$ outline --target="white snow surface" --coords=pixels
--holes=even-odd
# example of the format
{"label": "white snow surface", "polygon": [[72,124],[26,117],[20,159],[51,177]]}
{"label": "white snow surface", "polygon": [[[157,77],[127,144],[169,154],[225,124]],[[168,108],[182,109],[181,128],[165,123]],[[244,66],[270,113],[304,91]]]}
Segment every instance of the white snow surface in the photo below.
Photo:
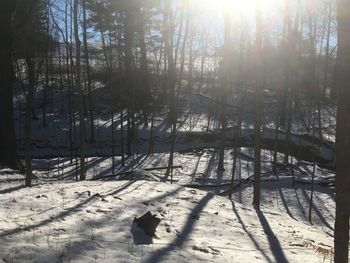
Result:
{"label": "white snow surface", "polygon": [[[331,251],[333,240],[331,228],[333,224],[334,202],[329,188],[316,187],[313,211],[313,225],[306,220],[307,198],[309,191],[302,187],[293,188],[288,181],[281,179],[269,182],[262,182],[262,208],[260,213],[251,206],[251,185],[242,186],[234,196],[234,201],[201,190],[186,188],[179,185],[161,182],[152,179],[152,173],[143,174],[139,169],[132,180],[118,181],[53,181],[39,178],[31,188],[23,188],[23,176],[9,171],[0,172],[0,258],[5,262],[331,262],[331,255],[326,255],[327,251]],[[139,228],[133,224],[134,217],[139,217],[148,211],[162,219],[156,231],[156,237],[150,238]],[[317,248],[321,248],[324,253],[316,253]]]}

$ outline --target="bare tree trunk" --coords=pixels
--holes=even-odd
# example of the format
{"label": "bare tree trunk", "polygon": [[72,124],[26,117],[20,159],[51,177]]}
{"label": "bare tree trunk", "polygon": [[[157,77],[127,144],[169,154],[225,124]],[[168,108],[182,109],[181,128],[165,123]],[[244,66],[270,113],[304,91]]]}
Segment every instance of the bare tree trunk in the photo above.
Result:
{"label": "bare tree trunk", "polygon": [[124,11],[125,15],[125,20],[124,24],[125,28],[125,74],[127,83],[127,87],[128,87],[131,93],[131,100],[128,101],[127,116],[127,122],[128,120],[127,129],[127,140],[128,154],[129,156],[134,154],[134,149],[132,149],[136,139],[135,122],[135,98],[136,94],[135,85],[135,81],[133,77],[134,73],[133,62],[134,59],[132,46],[133,40],[133,31],[132,27],[133,15],[132,15],[134,10],[127,4]]}
{"label": "bare tree trunk", "polygon": [[67,77],[68,93],[68,104],[69,124],[68,136],[69,142],[70,161],[72,164],[73,160],[73,124],[72,117],[73,119],[72,99],[73,101],[72,94],[73,96],[72,90],[72,86],[74,82],[73,80],[74,78],[71,79],[70,74],[70,70],[69,59],[71,56],[70,48],[68,40],[68,2],[66,2],[65,9],[65,29],[66,49],[66,73]]}
{"label": "bare tree trunk", "polygon": [[101,29],[100,31],[102,43],[102,46],[105,59],[107,71],[108,71],[109,77],[111,74],[111,69],[109,59],[107,52],[107,50],[105,38],[103,30]]}
{"label": "bare tree trunk", "polygon": [[149,146],[148,154],[153,154],[154,148],[154,122],[155,114],[153,109],[152,111],[150,131]]}
{"label": "bare tree trunk", "polygon": [[332,15],[332,8],[333,2],[331,1],[330,0],[329,4],[327,27],[327,31],[325,57],[326,61],[325,59],[324,77],[323,82],[323,94],[326,95],[327,95],[328,82],[328,76],[330,57],[330,42],[331,36],[330,38],[331,33]]}
{"label": "bare tree trunk", "polygon": [[179,49],[180,45],[181,36],[183,29],[184,19],[184,15],[185,5],[183,0],[182,3],[182,7],[180,11],[181,12],[180,17],[180,23],[177,37],[176,42],[175,50],[174,61],[175,67],[177,67],[177,62]]}
{"label": "bare tree trunk", "polygon": [[120,141],[121,147],[122,163],[122,167],[126,166],[125,165],[125,161],[124,144],[124,128],[123,121],[124,123],[123,113],[123,108],[120,113],[120,124],[121,122],[120,127],[121,125],[120,130]]}
{"label": "bare tree trunk", "polygon": [[220,113],[220,118],[219,116],[220,121],[221,133],[220,138],[219,155],[218,166],[217,171],[222,172],[225,170],[224,165],[224,147],[226,139],[226,109],[230,77],[229,79],[230,74],[229,70],[230,62],[229,63],[230,58],[228,57],[230,53],[229,51],[230,49],[229,45],[230,27],[229,15],[226,12],[224,20],[224,54],[222,58],[222,63],[221,88],[220,92],[221,98],[221,104],[219,109]]}
{"label": "bare tree trunk", "polygon": [[338,5],[337,10],[338,41],[336,83],[338,90],[338,104],[337,117],[336,140],[336,180],[335,184],[336,190],[336,208],[335,231],[335,238],[334,242],[335,248],[335,262],[338,263],[348,262],[349,258],[349,226],[350,204],[350,164],[349,160],[350,152],[350,124],[349,120],[350,114],[350,91],[349,87],[350,79],[350,33],[349,29],[350,19],[349,13],[350,7],[350,1],[346,0],[337,0]]}
{"label": "bare tree trunk", "polygon": [[[288,57],[285,58],[286,63],[290,56],[289,55],[287,47],[288,45],[288,39],[287,39],[290,34],[291,29],[290,12],[290,0],[286,0],[284,1],[285,5],[285,9],[283,26],[282,41],[283,41],[284,55]],[[286,124],[288,105],[289,81],[289,76],[287,71],[285,78],[284,85],[282,93],[280,111],[280,124],[284,129],[286,126]],[[287,69],[288,64],[286,64],[286,71]]]}
{"label": "bare tree trunk", "polygon": [[78,0],[74,0],[74,30],[76,49],[76,83],[79,94],[79,128],[80,150],[80,180],[86,180],[85,165],[85,130],[84,125],[85,127],[84,116],[84,103],[83,90],[81,84],[80,58],[81,54],[80,53],[80,49],[81,43],[79,37],[78,14]]}
{"label": "bare tree trunk", "polygon": [[198,90],[199,93],[201,89],[204,82],[204,69],[205,63],[207,56],[209,42],[208,37],[209,39],[209,35],[207,34],[206,33],[206,37],[202,39],[202,49],[201,62],[200,79]]}
{"label": "bare tree trunk", "polygon": [[58,60],[59,65],[58,66],[59,73],[60,91],[60,112],[62,115],[64,111],[64,107],[63,90],[63,84],[62,67],[62,58],[61,43],[59,43],[58,52],[59,57]]}
{"label": "bare tree trunk", "polygon": [[241,95],[241,99],[238,117],[237,130],[237,134],[234,134],[235,138],[234,150],[233,157],[233,162],[231,180],[231,187],[229,191],[229,199],[233,198],[232,197],[234,185],[234,181],[236,170],[236,166],[238,153],[239,149],[238,145],[241,138],[242,119],[244,103],[245,99],[245,93],[244,93],[242,94]]}
{"label": "bare tree trunk", "polygon": [[[222,91],[221,106],[220,113],[220,117],[221,133],[220,140],[219,155],[218,166],[217,170],[220,172],[221,172],[225,171],[224,164],[224,159],[225,155],[224,152],[225,148],[224,147],[226,139],[226,104],[227,104],[225,91]],[[226,89],[227,84],[224,84],[224,89]],[[228,73],[224,73],[226,76],[224,76],[224,78],[228,78],[226,74]]]}
{"label": "bare tree trunk", "polygon": [[255,158],[254,169],[254,183],[253,204],[256,209],[260,209],[260,197],[261,163],[261,125],[262,105],[261,101],[262,91],[262,78],[261,74],[262,68],[262,25],[261,4],[262,3],[258,2],[256,8],[256,45],[257,75],[257,81],[255,93],[255,135],[254,142],[255,140],[254,154]]}
{"label": "bare tree trunk", "polygon": [[182,43],[181,50],[181,60],[179,76],[179,81],[181,84],[182,77],[184,70],[185,59],[186,53],[186,48],[188,36],[189,30],[190,15],[189,8],[187,5],[186,12],[186,16],[185,31]]}
{"label": "bare tree trunk", "polygon": [[114,173],[115,169],[115,137],[114,139],[115,135],[114,114],[113,112],[111,115],[111,139],[112,143],[111,141],[112,147],[112,174]]}
{"label": "bare tree trunk", "polygon": [[169,101],[170,105],[170,110],[169,115],[171,127],[171,140],[170,153],[168,163],[168,168],[166,172],[166,177],[171,175],[171,184],[173,181],[173,175],[172,171],[174,151],[176,138],[177,120],[177,113],[175,87],[175,68],[173,54],[174,47],[173,46],[173,17],[171,5],[170,1],[165,1],[165,11],[167,19],[167,32],[166,47],[167,47],[166,51],[168,63],[167,85],[170,93]]}
{"label": "bare tree trunk", "polygon": [[86,0],[82,0],[83,8],[83,36],[84,50],[85,58],[86,70],[87,82],[88,96],[89,108],[90,128],[90,143],[95,143],[94,127],[93,108],[93,104],[91,90],[90,64],[89,57],[87,38],[87,32],[86,11]]}
{"label": "bare tree trunk", "polygon": [[47,37],[46,35],[45,60],[45,85],[43,85],[42,90],[43,98],[42,107],[43,123],[43,127],[45,127],[47,126],[46,117],[46,112],[47,98],[47,94],[49,87],[49,42],[50,36],[49,27],[49,23],[48,14],[46,17],[46,27],[47,27],[46,31]]}
{"label": "bare tree trunk", "polygon": [[32,162],[31,151],[32,129],[32,104],[34,91],[35,73],[33,58],[29,55],[27,55],[26,60],[28,75],[28,83],[26,95],[26,104],[25,127],[25,150],[24,157],[25,155],[26,174],[25,185],[29,188],[32,184]]}
{"label": "bare tree trunk", "polygon": [[1,12],[0,19],[0,30],[1,34],[0,47],[0,84],[1,82],[0,94],[0,164],[14,169],[18,169],[17,158],[15,130],[13,109],[12,80],[12,64],[11,60],[12,46],[12,39],[11,18],[12,14],[15,10],[16,5],[16,1],[0,1],[0,8]]}

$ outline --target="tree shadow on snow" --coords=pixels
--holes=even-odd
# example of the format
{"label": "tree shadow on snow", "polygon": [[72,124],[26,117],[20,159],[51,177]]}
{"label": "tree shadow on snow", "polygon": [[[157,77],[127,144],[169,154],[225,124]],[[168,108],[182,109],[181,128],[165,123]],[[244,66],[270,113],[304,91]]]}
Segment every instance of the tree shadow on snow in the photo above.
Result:
{"label": "tree shadow on snow", "polygon": [[164,258],[167,254],[168,253],[182,247],[192,231],[193,230],[197,220],[200,220],[200,214],[203,210],[204,208],[213,197],[214,195],[211,193],[207,193],[192,210],[192,211],[188,216],[186,222],[186,223],[182,229],[179,233],[177,238],[171,243],[167,245],[167,246],[163,248],[153,252],[152,254],[145,262],[149,263],[164,262]]}
{"label": "tree shadow on snow", "polygon": [[247,233],[248,237],[250,238],[254,245],[257,250],[260,251],[263,256],[267,262],[271,263],[274,261],[271,261],[271,260],[265,252],[260,246],[256,239],[254,237],[248,230],[242,219],[239,214],[235,206],[234,201],[231,200],[232,208],[235,215],[238,221],[241,225],[243,230]]}
{"label": "tree shadow on snow", "polygon": [[272,230],[266,218],[263,213],[260,210],[256,209],[255,210],[265,233],[267,237],[270,247],[270,249],[275,258],[275,262],[284,263],[288,263],[288,261],[286,258],[280,243],[278,239]]}
{"label": "tree shadow on snow", "polygon": [[[6,194],[11,193],[15,191],[19,190],[23,188],[25,188],[25,186],[23,185],[17,185],[19,186],[15,186],[13,187],[0,190],[0,194]],[[23,178],[22,180],[24,180]]]}
{"label": "tree shadow on snow", "polygon": [[[306,214],[309,208],[310,197],[306,190],[308,190],[312,186],[301,184],[297,184],[293,187],[291,179],[289,180],[272,182],[262,181],[261,187],[262,195],[262,203],[268,203],[273,195],[275,197],[277,202],[282,202],[284,209],[288,216],[295,220],[301,220],[308,221]],[[315,185],[314,201],[313,202],[312,208],[317,220],[331,230],[334,229],[328,221],[325,212],[329,214],[333,219],[333,215],[318,196],[319,193],[326,194],[329,198],[334,199],[334,195],[332,194],[331,190],[322,186]],[[244,194],[245,191],[250,189],[251,185],[249,184],[242,185],[236,192],[234,196],[238,196],[237,200],[241,196],[240,204],[241,203],[245,204],[251,202],[251,195]],[[326,208],[321,210],[320,209],[319,204],[320,205]]]}

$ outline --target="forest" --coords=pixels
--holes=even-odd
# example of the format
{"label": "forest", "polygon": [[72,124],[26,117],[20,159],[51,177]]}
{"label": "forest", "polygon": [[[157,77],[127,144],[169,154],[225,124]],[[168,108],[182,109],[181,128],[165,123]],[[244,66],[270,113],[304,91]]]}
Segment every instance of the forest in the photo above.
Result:
{"label": "forest", "polygon": [[33,0],[0,0],[0,259],[4,262],[322,262],[349,263],[350,175],[350,0]]}

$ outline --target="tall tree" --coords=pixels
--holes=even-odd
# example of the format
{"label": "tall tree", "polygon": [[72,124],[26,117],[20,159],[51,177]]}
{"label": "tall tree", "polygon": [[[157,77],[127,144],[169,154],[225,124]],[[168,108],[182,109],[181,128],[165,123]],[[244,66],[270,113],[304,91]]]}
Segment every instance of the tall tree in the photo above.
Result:
{"label": "tall tree", "polygon": [[16,6],[16,0],[2,0],[0,3],[0,30],[1,34],[0,47],[0,116],[0,164],[12,168],[17,168],[16,153],[16,142],[14,120],[13,111],[12,78],[13,78],[11,58],[12,50],[12,35],[11,18]]}
{"label": "tall tree", "polygon": [[166,39],[165,38],[166,44],[165,43],[168,66],[167,69],[167,89],[169,92],[169,102],[170,106],[169,115],[169,121],[171,128],[171,141],[169,157],[168,164],[168,168],[166,172],[166,176],[171,175],[171,183],[173,177],[172,170],[174,153],[176,137],[177,121],[177,106],[175,86],[176,76],[176,71],[173,54],[174,54],[173,31],[173,13],[170,1],[164,1],[165,15],[167,23],[165,35]]}
{"label": "tall tree", "polygon": [[80,67],[81,61],[80,55],[81,57],[80,50],[81,44],[79,36],[78,15],[78,0],[74,0],[74,32],[76,48],[76,84],[79,95],[79,128],[80,150],[80,180],[86,180],[85,165],[85,133],[84,110],[84,98],[83,91],[81,83],[81,71]]}
{"label": "tall tree", "polygon": [[255,157],[254,170],[254,187],[253,200],[253,204],[258,210],[260,207],[260,197],[261,163],[261,125],[262,105],[261,101],[262,89],[261,85],[262,83],[262,65],[261,61],[262,57],[261,55],[262,51],[262,22],[261,5],[261,1],[258,1],[256,8],[256,32],[255,55],[256,63],[257,81],[255,89],[255,134],[254,145],[255,143],[254,152]]}
{"label": "tall tree", "polygon": [[220,141],[219,153],[218,168],[217,167],[218,172],[222,172],[225,170],[224,165],[225,150],[226,132],[226,126],[227,122],[226,118],[226,108],[229,86],[229,78],[230,74],[229,69],[230,65],[229,58],[230,50],[229,43],[230,33],[229,35],[230,29],[230,15],[226,10],[224,21],[224,39],[222,59],[222,73],[221,82],[222,80],[221,87],[221,91],[220,97],[221,95],[220,116],[220,124],[221,128]]}
{"label": "tall tree", "polygon": [[349,226],[350,204],[350,164],[349,160],[350,152],[350,124],[349,120],[350,114],[350,89],[349,85],[350,81],[350,32],[349,28],[350,22],[350,0],[337,0],[337,9],[338,45],[337,56],[336,79],[336,84],[338,91],[338,104],[337,117],[336,140],[336,207],[335,230],[335,263],[348,262],[349,254]]}
{"label": "tall tree", "polygon": [[[16,27],[14,37],[13,48],[15,52],[14,61],[21,59],[25,61],[27,80],[23,85],[25,94],[25,107],[26,111],[25,116],[25,136],[24,155],[26,170],[26,186],[31,186],[32,180],[32,123],[33,101],[36,86],[38,85],[38,79],[42,68],[41,67],[49,51],[49,47],[53,47],[53,40],[48,33],[47,11],[46,1],[28,0],[21,0],[17,2],[16,10],[16,14],[13,19],[15,24],[19,23],[22,25]],[[47,74],[48,62],[46,60],[46,65],[45,69]],[[25,18],[26,22],[23,22],[23,18]]]}
{"label": "tall tree", "polygon": [[32,108],[34,92],[35,84],[35,66],[33,57],[33,53],[31,45],[28,45],[28,49],[25,51],[26,55],[25,59],[27,67],[28,82],[26,94],[26,104],[25,127],[25,150],[24,157],[25,155],[26,176],[25,185],[29,187],[32,185],[32,155],[31,151],[32,151],[31,147],[32,141]]}
{"label": "tall tree", "polygon": [[86,0],[82,0],[83,12],[83,38],[84,50],[85,60],[86,74],[87,84],[86,82],[88,93],[89,112],[90,124],[90,141],[91,143],[95,142],[94,129],[93,107],[92,95],[91,92],[92,92],[91,87],[91,79],[89,53],[88,49],[87,32],[87,26],[86,5]]}

